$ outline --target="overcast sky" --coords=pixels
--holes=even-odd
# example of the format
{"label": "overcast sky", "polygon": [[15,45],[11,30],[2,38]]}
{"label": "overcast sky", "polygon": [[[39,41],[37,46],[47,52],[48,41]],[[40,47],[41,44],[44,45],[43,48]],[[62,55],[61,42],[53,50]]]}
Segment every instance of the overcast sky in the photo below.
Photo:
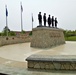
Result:
{"label": "overcast sky", "polygon": [[7,5],[8,13],[8,27],[12,30],[16,31],[20,31],[21,29],[21,20],[20,16],[21,18],[20,13],[21,15],[20,8],[20,2],[22,2],[23,10],[23,14],[22,12],[23,16],[23,30],[24,30],[28,31],[32,29],[32,25],[31,14],[33,13],[34,22],[34,26],[35,28],[38,24],[38,14],[41,10],[43,16],[44,13],[46,13],[48,18],[49,13],[51,16],[54,16],[58,18],[58,27],[61,28],[71,30],[76,30],[76,0],[0,0],[0,30],[1,32],[6,25],[6,14],[5,5]]}

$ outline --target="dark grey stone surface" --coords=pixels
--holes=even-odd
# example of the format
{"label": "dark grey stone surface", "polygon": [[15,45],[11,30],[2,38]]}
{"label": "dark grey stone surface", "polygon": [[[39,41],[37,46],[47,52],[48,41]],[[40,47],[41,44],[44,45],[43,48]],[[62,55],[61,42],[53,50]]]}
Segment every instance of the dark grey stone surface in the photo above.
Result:
{"label": "dark grey stone surface", "polygon": [[26,60],[27,61],[48,61],[48,62],[52,61],[55,62],[53,61],[58,62],[76,62],[76,56],[74,55],[57,55],[53,56],[49,55],[45,56],[47,55],[33,55],[29,56]]}

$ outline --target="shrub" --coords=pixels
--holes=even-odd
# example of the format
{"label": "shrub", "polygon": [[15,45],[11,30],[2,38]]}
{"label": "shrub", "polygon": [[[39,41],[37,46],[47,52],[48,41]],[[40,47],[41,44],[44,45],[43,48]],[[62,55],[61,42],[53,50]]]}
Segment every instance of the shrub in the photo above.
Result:
{"label": "shrub", "polygon": [[32,31],[28,34],[31,36],[32,35]]}
{"label": "shrub", "polygon": [[16,36],[15,32],[11,31],[10,31],[9,35],[12,36]]}
{"label": "shrub", "polygon": [[24,30],[20,33],[25,34],[26,32]]}

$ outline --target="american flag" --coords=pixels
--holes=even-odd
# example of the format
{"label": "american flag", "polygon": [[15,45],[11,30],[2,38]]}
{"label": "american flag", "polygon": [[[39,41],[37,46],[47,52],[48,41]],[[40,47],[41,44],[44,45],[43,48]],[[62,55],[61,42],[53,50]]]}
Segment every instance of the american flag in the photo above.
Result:
{"label": "american flag", "polygon": [[8,16],[8,12],[7,7],[6,5],[6,16]]}
{"label": "american flag", "polygon": [[21,11],[23,12],[22,2],[21,5]]}
{"label": "american flag", "polygon": [[33,13],[32,16],[32,23],[34,21],[33,17]]}

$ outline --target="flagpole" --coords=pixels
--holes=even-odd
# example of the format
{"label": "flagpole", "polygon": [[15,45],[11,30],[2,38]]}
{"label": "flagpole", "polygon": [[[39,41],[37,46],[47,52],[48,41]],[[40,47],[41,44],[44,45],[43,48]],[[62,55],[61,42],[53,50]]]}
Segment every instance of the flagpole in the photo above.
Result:
{"label": "flagpole", "polygon": [[8,36],[8,25],[7,18],[8,14],[7,9],[7,5],[5,5],[6,13],[6,28],[7,26],[6,33],[7,31],[6,35]]}
{"label": "flagpole", "polygon": [[33,29],[33,21],[32,23],[32,31]]}
{"label": "flagpole", "polygon": [[8,26],[7,19],[7,15],[6,17],[6,21],[7,33],[7,37],[8,35]]}
{"label": "flagpole", "polygon": [[20,3],[21,5],[21,31],[23,31],[23,24],[22,13],[23,9],[22,11],[22,2]]}

